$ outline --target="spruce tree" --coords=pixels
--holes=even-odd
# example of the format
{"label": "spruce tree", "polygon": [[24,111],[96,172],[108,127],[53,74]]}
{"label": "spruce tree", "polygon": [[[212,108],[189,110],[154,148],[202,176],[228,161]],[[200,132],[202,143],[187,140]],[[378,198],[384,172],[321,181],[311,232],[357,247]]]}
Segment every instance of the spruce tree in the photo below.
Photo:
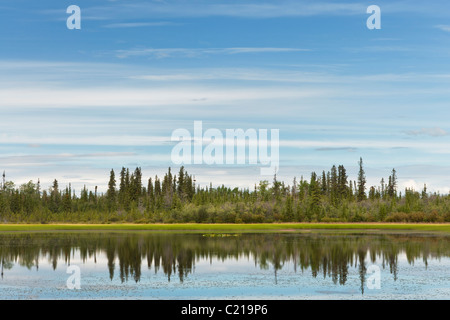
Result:
{"label": "spruce tree", "polygon": [[338,185],[337,183],[338,195],[339,199],[343,199],[347,198],[348,194],[348,182],[347,180],[348,178],[345,167],[343,165],[339,165],[338,168]]}
{"label": "spruce tree", "polygon": [[331,202],[333,205],[337,205],[337,201],[339,197],[338,182],[338,178],[337,169],[335,165],[333,165],[331,169],[330,178],[330,189],[331,187],[330,194]]}
{"label": "spruce tree", "polygon": [[140,167],[137,167],[134,172],[133,190],[133,200],[137,200],[141,197],[142,193],[142,171]]}
{"label": "spruce tree", "polygon": [[312,172],[311,175],[308,192],[309,204],[308,217],[310,221],[314,216],[314,215],[318,216],[320,209],[320,194],[321,192],[319,182],[317,178],[317,174],[314,172]]}
{"label": "spruce tree", "polygon": [[61,195],[59,190],[58,181],[55,179],[52,186],[51,191],[51,206],[50,210],[55,213],[59,211],[60,207],[61,199]]}
{"label": "spruce tree", "polygon": [[321,191],[322,195],[326,195],[327,193],[327,182],[326,173],[323,169],[321,181]]}
{"label": "spruce tree", "polygon": [[111,169],[110,173],[110,177],[108,185],[107,196],[108,206],[110,210],[114,208],[116,201],[116,184],[115,173],[113,169]]}
{"label": "spruce tree", "polygon": [[181,166],[180,171],[179,169],[177,188],[177,192],[181,200],[184,201],[185,197],[186,197],[185,184],[185,179],[184,174],[185,176],[184,170],[184,166]]}
{"label": "spruce tree", "polygon": [[397,191],[397,181],[396,170],[392,168],[392,172],[390,177],[389,175],[388,193],[389,197],[396,197]]}
{"label": "spruce tree", "polygon": [[366,199],[366,195],[365,191],[366,187],[365,188],[366,182],[365,172],[363,166],[363,161],[361,157],[359,163],[359,167],[358,177],[357,194],[357,199],[358,201],[362,201]]}
{"label": "spruce tree", "polygon": [[120,173],[119,196],[119,206],[123,206],[125,199],[127,190],[126,189],[126,170],[123,166]]}

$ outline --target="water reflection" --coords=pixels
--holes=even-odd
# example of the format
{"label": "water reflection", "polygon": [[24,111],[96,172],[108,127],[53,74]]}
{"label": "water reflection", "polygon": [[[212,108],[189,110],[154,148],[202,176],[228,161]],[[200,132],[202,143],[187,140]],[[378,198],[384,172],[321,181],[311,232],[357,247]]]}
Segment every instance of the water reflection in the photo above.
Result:
{"label": "water reflection", "polygon": [[295,271],[310,272],[314,278],[321,275],[325,278],[329,277],[333,283],[342,285],[346,283],[350,267],[358,268],[362,293],[365,285],[368,264],[375,263],[381,264],[383,268],[388,268],[396,280],[398,271],[398,256],[405,253],[409,265],[420,259],[427,265],[427,260],[450,256],[449,237],[444,235],[366,234],[329,234],[325,233],[297,234],[245,234],[229,237],[194,234],[167,233],[78,233],[54,233],[4,234],[0,235],[0,254],[1,276],[16,264],[30,269],[34,268],[38,269],[40,260],[47,259],[55,270],[58,266],[58,262],[64,261],[69,266],[71,259],[77,251],[84,263],[88,260],[97,262],[97,255],[106,255],[110,280],[119,277],[123,283],[131,279],[139,283],[142,272],[141,267],[146,262],[148,268],[153,269],[156,274],[161,269],[170,281],[175,274],[181,282],[194,270],[195,262],[200,259],[237,260],[245,258],[254,261],[256,267],[274,270],[275,281],[279,270],[288,262],[293,264]]}

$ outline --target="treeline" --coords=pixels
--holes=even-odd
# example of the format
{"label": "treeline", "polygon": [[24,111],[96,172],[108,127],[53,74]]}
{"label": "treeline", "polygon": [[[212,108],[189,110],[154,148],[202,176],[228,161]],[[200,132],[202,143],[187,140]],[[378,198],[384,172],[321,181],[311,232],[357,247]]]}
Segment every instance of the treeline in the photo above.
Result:
{"label": "treeline", "polygon": [[95,222],[99,223],[120,222],[153,223],[195,222],[200,223],[247,223],[270,222],[450,222],[450,195],[431,194],[427,192],[426,185],[420,192],[409,188],[399,192],[396,170],[392,169],[387,179],[382,178],[378,186],[367,186],[365,173],[362,159],[360,159],[358,177],[350,181],[344,165],[334,166],[328,171],[318,174],[313,171],[308,179],[293,179],[292,185],[278,180],[276,174],[271,182],[264,180],[250,189],[229,188],[224,186],[216,187],[204,187],[196,186],[194,178],[182,166],[175,175],[171,169],[161,178],[157,176],[144,181],[140,167],[131,172],[128,168],[122,168],[117,178],[115,171],[111,169],[107,192],[99,194],[96,187],[92,191],[84,187],[78,196],[70,185],[61,189],[56,178],[49,190],[41,190],[40,182],[35,183],[31,181],[18,187],[11,181],[6,181],[4,172],[0,192],[0,221],[4,223],[17,222]]}

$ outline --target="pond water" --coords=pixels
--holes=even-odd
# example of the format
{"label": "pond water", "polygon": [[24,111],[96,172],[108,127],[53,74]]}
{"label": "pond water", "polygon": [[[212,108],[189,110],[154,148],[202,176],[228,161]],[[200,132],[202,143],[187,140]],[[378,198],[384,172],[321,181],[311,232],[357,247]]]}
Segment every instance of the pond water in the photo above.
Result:
{"label": "pond water", "polygon": [[450,235],[441,234],[375,233],[342,233],[318,232],[239,234],[168,233],[152,232],[66,232],[44,233],[0,233],[0,299],[161,299],[165,300],[182,299],[307,299],[450,299]]}

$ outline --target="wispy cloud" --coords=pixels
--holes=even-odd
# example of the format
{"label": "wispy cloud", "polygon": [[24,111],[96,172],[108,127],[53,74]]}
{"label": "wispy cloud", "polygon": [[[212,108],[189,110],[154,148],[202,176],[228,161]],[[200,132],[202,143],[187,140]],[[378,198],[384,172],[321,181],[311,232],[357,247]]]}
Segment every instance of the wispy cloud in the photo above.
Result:
{"label": "wispy cloud", "polygon": [[43,108],[92,107],[106,107],[110,108],[117,107],[142,107],[147,108],[170,105],[175,108],[190,105],[200,107],[199,102],[208,103],[209,106],[233,102],[257,101],[275,99],[298,99],[310,97],[319,97],[330,92],[326,90],[285,88],[274,87],[270,88],[220,88],[193,87],[175,88],[161,88],[157,89],[141,88],[136,89],[113,87],[107,89],[101,88],[59,89],[35,87],[33,88],[7,89],[0,89],[0,110],[14,107]]}
{"label": "wispy cloud", "polygon": [[[217,1],[199,0],[185,1],[181,0],[163,1],[135,1],[109,1],[109,4],[103,4],[99,6],[83,6],[83,20],[103,20],[107,21],[148,19],[148,17],[169,18],[230,17],[257,19],[292,17],[333,16],[344,16],[365,15],[368,4],[364,3],[344,1],[301,0],[303,1],[285,0],[270,1],[264,0],[253,0],[231,1],[221,0]],[[448,17],[448,0],[433,0],[433,6],[423,1],[388,1],[380,0],[377,4],[381,6],[384,13],[406,14],[415,13],[434,16]],[[54,16],[56,20],[61,20],[61,9],[47,9],[39,11],[42,14]]]}
{"label": "wispy cloud", "polygon": [[423,135],[435,137],[440,137],[449,135],[450,134],[446,131],[438,127],[433,127],[435,128],[423,128],[419,130],[413,130],[405,131],[406,135],[419,136]]}
{"label": "wispy cloud", "polygon": [[393,139],[388,140],[384,139],[370,140],[351,140],[343,139],[331,141],[309,140],[280,140],[280,146],[283,147],[307,149],[313,149],[316,151],[351,151],[359,149],[385,150],[392,149],[414,149],[436,154],[449,154],[450,152],[446,145],[439,142],[432,143],[427,141],[420,142],[411,140]]}
{"label": "wispy cloud", "polygon": [[150,27],[171,26],[178,26],[182,24],[178,23],[162,21],[163,22],[135,22],[119,23],[115,23],[109,24],[102,26],[105,28],[131,28],[146,27]]}
{"label": "wispy cloud", "polygon": [[[304,0],[300,1],[290,0],[279,0],[275,1],[261,0],[250,0],[234,1],[220,0],[216,1],[198,0],[185,1],[181,0],[163,1],[109,1],[109,4],[103,4],[99,6],[83,6],[83,19],[96,20],[142,19],[150,17],[167,18],[223,17],[232,17],[256,19],[293,17],[365,15],[368,4],[363,2],[322,0]],[[379,4],[385,13],[399,13],[403,14],[416,13],[423,15],[448,16],[448,0],[433,0],[433,5],[420,1],[391,1],[379,0]],[[43,14],[57,16],[60,20],[61,9],[48,9],[39,11]]]}
{"label": "wispy cloud", "polygon": [[[32,136],[28,135],[12,135],[2,134],[0,137],[0,144],[28,144],[51,145],[70,145],[74,146],[78,145],[83,146],[161,146],[163,145],[172,144],[170,136],[147,136],[129,135],[89,136],[71,136],[67,135],[55,136],[40,136],[36,135]],[[92,153],[77,155],[75,157],[93,157],[116,156],[127,156],[132,155],[135,153],[121,152],[110,152],[106,153]],[[70,155],[58,155],[61,157],[74,157]]]}
{"label": "wispy cloud", "polygon": [[140,49],[118,50],[114,52],[118,58],[126,58],[131,57],[146,56],[158,58],[179,57],[198,57],[204,55],[211,55],[226,54],[230,55],[235,54],[262,53],[274,53],[293,52],[310,51],[309,49],[297,48],[266,47],[265,47],[235,47],[231,48],[152,48]]}
{"label": "wispy cloud", "polygon": [[11,162],[15,164],[33,163],[52,162],[69,161],[73,159],[82,158],[94,158],[117,157],[127,157],[136,156],[137,154],[133,152],[104,152],[100,153],[81,154],[63,153],[56,154],[34,155],[28,155],[10,156],[6,156],[0,157],[1,162]]}
{"label": "wispy cloud", "polygon": [[417,51],[418,49],[419,48],[414,48],[410,46],[397,46],[382,45],[378,46],[368,46],[349,48],[344,49],[346,50],[353,53],[368,52],[388,52],[386,53],[395,52],[406,52]]}
{"label": "wispy cloud", "polygon": [[[250,18],[254,19],[263,18],[286,17],[329,16],[344,16],[360,14],[364,14],[367,6],[357,3],[335,2],[328,1],[322,2],[309,0],[300,2],[300,1],[283,0],[275,2],[265,1],[241,1],[237,3],[229,1],[216,1],[214,2],[202,0],[190,1],[175,0],[170,2],[137,2],[132,3],[126,2],[111,2],[110,5],[91,7],[87,7],[83,9],[88,17],[103,17],[104,19],[113,20],[125,17],[128,19],[138,19],[144,17],[168,17],[172,18],[189,17],[207,17],[216,16],[229,17]],[[55,10],[47,10],[42,13],[55,14]]]}
{"label": "wispy cloud", "polygon": [[[39,144],[43,146],[55,145],[74,146],[119,146],[124,147],[137,146],[145,146],[149,147],[156,146],[164,146],[170,149],[176,142],[171,140],[171,133],[168,131],[167,136],[123,135],[98,136],[94,137],[89,135],[75,136],[66,135],[62,136],[14,135],[0,135],[0,145],[35,144]],[[330,141],[303,139],[281,139],[279,142],[280,147],[298,149],[311,149],[315,151],[338,151],[355,152],[359,150],[368,150],[415,149],[437,154],[449,154],[450,152],[446,145],[439,142],[417,141],[401,139],[400,138],[387,140],[384,137],[376,140],[362,140],[341,138]],[[105,157],[134,156],[135,152],[93,152],[80,154],[68,153],[61,153],[56,156],[59,158],[84,158]],[[207,139],[202,143],[209,144]],[[236,142],[232,139],[231,145]],[[1,160],[6,160],[4,156]]]}
{"label": "wispy cloud", "polygon": [[439,29],[446,32],[450,32],[450,25],[436,25],[435,28]]}
{"label": "wispy cloud", "polygon": [[[354,85],[377,82],[382,83],[390,82],[399,83],[425,83],[423,82],[446,84],[450,81],[450,73],[444,73],[397,72],[393,73],[349,74],[345,73],[345,69],[333,73],[333,66],[320,66],[324,70],[304,71],[304,66],[278,66],[267,68],[225,68],[215,67],[193,68],[156,68],[149,66],[138,66],[125,63],[129,60],[124,59],[122,63],[78,63],[58,61],[34,61],[0,60],[0,85],[1,89],[12,88],[26,88],[30,89],[47,87],[58,88],[73,88],[78,84],[84,88],[98,86],[98,82],[105,86],[119,86],[122,90],[128,82],[128,87],[135,87],[138,80],[144,85],[148,81],[165,82],[165,85],[181,82],[199,82],[213,80],[224,80],[280,82],[290,83],[331,84],[341,85],[345,83]],[[216,51],[229,54],[268,52],[287,52],[304,51],[308,49],[286,48],[224,48]],[[168,49],[167,53],[162,49],[162,54],[171,54],[171,50],[202,52],[202,49]],[[141,54],[138,52],[129,54]],[[87,88],[86,93],[91,91]],[[209,52],[209,48],[204,50]]]}
{"label": "wispy cloud", "polygon": [[356,152],[357,150],[357,148],[347,147],[320,147],[322,148],[317,148],[316,151],[339,151]]}
{"label": "wispy cloud", "polygon": [[224,80],[251,81],[287,82],[288,83],[340,83],[350,80],[340,76],[316,72],[305,72],[286,70],[275,69],[243,68],[206,68],[202,69],[175,70],[171,71],[164,70],[158,71],[152,70],[153,73],[130,76],[130,79],[136,80],[173,82],[184,81]]}
{"label": "wispy cloud", "polygon": [[191,81],[214,80],[231,80],[254,81],[267,81],[292,83],[333,83],[338,84],[347,83],[376,82],[384,83],[387,82],[437,82],[450,81],[450,74],[400,73],[394,73],[362,75],[343,75],[335,73],[319,72],[309,72],[280,69],[240,68],[206,68],[202,69],[170,70],[159,71],[153,70],[152,74],[133,75],[128,78],[136,80],[161,81]]}
{"label": "wispy cloud", "polygon": [[290,48],[268,47],[241,47],[239,48],[230,48],[218,49],[219,53],[222,51],[225,53],[231,54],[244,53],[268,53],[291,52],[306,51],[310,51],[310,49]]}

